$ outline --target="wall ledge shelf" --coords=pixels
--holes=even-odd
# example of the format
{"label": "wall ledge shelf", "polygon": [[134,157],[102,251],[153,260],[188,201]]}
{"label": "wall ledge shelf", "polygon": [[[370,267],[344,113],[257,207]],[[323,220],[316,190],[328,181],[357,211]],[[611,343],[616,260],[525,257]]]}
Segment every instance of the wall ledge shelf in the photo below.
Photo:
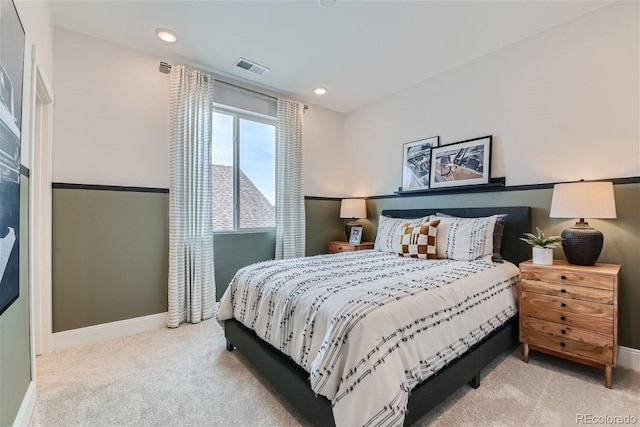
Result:
{"label": "wall ledge shelf", "polygon": [[497,178],[492,178],[490,183],[484,184],[438,188],[434,188],[402,191],[400,188],[393,194],[400,196],[431,195],[429,194],[457,194],[483,192],[502,191],[505,187],[505,177],[499,177]]}

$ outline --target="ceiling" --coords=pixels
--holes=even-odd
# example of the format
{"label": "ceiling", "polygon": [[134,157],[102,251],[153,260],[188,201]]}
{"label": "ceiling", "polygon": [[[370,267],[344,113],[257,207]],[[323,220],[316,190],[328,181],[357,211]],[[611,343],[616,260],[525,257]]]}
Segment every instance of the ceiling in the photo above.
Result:
{"label": "ceiling", "polygon": [[[195,66],[274,92],[281,93],[340,112],[347,112],[397,92],[435,75],[606,5],[612,1],[357,1],[338,0],[332,7],[323,7],[315,0],[277,1],[73,1],[56,0],[51,3],[55,25],[130,47],[166,60]],[[241,56],[271,69],[260,77],[232,65]],[[155,37],[156,28],[169,28],[177,34],[178,41],[170,46]],[[313,88],[324,85],[330,91],[324,96],[314,95]]]}

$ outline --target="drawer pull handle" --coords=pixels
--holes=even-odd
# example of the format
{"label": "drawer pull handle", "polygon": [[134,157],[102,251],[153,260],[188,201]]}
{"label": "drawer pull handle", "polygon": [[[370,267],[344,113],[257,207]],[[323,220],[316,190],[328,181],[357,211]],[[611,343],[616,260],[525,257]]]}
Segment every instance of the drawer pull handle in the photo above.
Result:
{"label": "drawer pull handle", "polygon": [[566,330],[562,329],[564,330],[561,330],[561,333],[565,335],[566,335]]}
{"label": "drawer pull handle", "polygon": [[561,347],[565,347],[567,345],[563,342],[560,343]]}
{"label": "drawer pull handle", "polygon": [[561,303],[561,307],[566,307],[566,304],[565,303]]}
{"label": "drawer pull handle", "polygon": [[561,275],[561,279],[564,280],[568,279],[567,278],[565,275]]}
{"label": "drawer pull handle", "polygon": [[560,320],[561,319],[563,321],[567,320],[566,319],[565,316],[561,316]]}
{"label": "drawer pull handle", "polygon": [[565,289],[561,289],[561,293],[566,293],[567,291]]}

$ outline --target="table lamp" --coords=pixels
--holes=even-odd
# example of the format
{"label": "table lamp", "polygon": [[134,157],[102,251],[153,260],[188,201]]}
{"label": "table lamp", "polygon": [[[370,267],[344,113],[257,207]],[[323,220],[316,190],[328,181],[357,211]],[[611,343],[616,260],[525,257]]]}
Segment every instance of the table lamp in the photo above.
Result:
{"label": "table lamp", "polygon": [[340,218],[352,218],[345,226],[346,240],[349,241],[351,232],[351,228],[354,226],[358,226],[360,225],[356,222],[356,218],[366,218],[366,203],[364,199],[343,199],[341,203]]}
{"label": "table lamp", "polygon": [[591,227],[584,219],[589,218],[596,218],[601,219],[616,218],[616,212],[613,186],[613,182],[586,182],[582,180],[579,182],[554,185],[550,214],[550,218],[580,218],[578,222],[572,227],[562,232],[563,239],[562,243],[564,252],[568,262],[572,264],[589,266],[595,264],[601,252],[603,244],[603,236],[601,232]]}

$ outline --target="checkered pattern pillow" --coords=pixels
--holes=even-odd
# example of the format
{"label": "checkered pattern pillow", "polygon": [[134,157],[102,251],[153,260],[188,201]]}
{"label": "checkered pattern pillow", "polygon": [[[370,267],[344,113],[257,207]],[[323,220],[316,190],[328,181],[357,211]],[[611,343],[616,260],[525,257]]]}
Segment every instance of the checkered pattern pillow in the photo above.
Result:
{"label": "checkered pattern pillow", "polygon": [[427,223],[412,225],[405,225],[402,229],[400,244],[400,251],[397,253],[402,256],[423,259],[436,259],[436,233],[440,220],[434,220]]}

